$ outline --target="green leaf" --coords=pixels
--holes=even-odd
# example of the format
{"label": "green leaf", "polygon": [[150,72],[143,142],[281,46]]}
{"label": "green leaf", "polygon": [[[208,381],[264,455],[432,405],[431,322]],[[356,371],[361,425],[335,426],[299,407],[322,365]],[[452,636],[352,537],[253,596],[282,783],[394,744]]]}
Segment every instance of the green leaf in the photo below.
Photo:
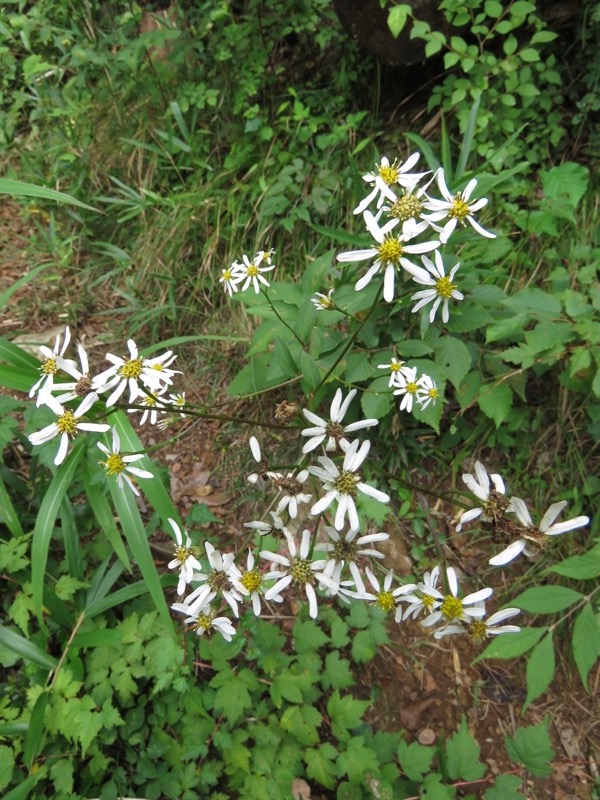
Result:
{"label": "green leaf", "polygon": [[564,162],[542,174],[543,189],[546,196],[553,199],[559,199],[566,196],[574,209],[588,190],[589,170],[583,165],[571,162]]}
{"label": "green leaf", "polygon": [[366,418],[382,419],[392,410],[394,403],[394,398],[392,390],[389,386],[389,378],[385,376],[380,376],[370,383],[368,390],[361,393],[361,407]]}
{"label": "green leaf", "polygon": [[403,740],[399,743],[398,752],[398,758],[403,772],[411,781],[420,782],[425,774],[429,772],[431,767],[431,763],[436,751],[434,747],[427,747],[415,742],[408,744]]}
{"label": "green leaf", "polygon": [[5,745],[0,745],[0,791],[6,788],[11,782],[15,761],[13,749]]}
{"label": "green leaf", "polygon": [[542,723],[526,727],[518,727],[514,737],[506,737],[505,742],[508,754],[512,761],[523,764],[530,773],[538,777],[547,777],[552,774],[552,768],[548,763],[554,757],[555,753],[551,745],[548,729],[549,717],[546,717]]}
{"label": "green leaf", "polygon": [[505,305],[516,313],[524,312],[528,312],[533,315],[546,316],[556,316],[560,314],[561,309],[561,305],[559,301],[555,296],[537,288],[528,288],[508,298],[504,302]]}
{"label": "green leaf", "polygon": [[295,705],[287,708],[283,713],[281,717],[281,727],[288,732],[303,746],[315,746],[320,740],[318,729],[322,722],[322,717],[318,710],[309,705]]}
{"label": "green leaf", "polygon": [[362,718],[364,713],[369,706],[369,702],[357,700],[349,694],[343,696],[336,690],[329,699],[327,705],[327,710],[331,721],[333,734],[340,739],[344,739],[348,738],[348,732],[357,727],[362,723]]}
{"label": "green leaf", "polygon": [[285,378],[294,378],[298,373],[298,368],[287,344],[281,337],[277,337],[274,343],[273,356],[280,368]]}
{"label": "green leaf", "polygon": [[317,364],[311,355],[303,351],[300,357],[300,365],[302,378],[301,385],[304,391],[308,393],[315,391],[321,382],[322,374]]}
{"label": "green leaf", "polygon": [[518,633],[513,633],[505,636],[503,635],[495,637],[480,655],[474,661],[478,661],[484,658],[495,658],[506,659],[518,657],[532,648],[541,638],[547,630],[547,627],[531,628],[522,628]]}
{"label": "green leaf", "polygon": [[44,691],[38,697],[32,710],[29,722],[29,726],[25,740],[23,756],[25,764],[30,771],[34,760],[41,750],[44,725],[44,718],[47,705],[49,698],[48,692]]}
{"label": "green leaf", "polygon": [[346,749],[342,749],[342,744],[340,744],[340,751],[337,763],[337,774],[339,778],[346,774],[350,781],[357,783],[361,781],[365,770],[379,771],[379,760],[376,753],[370,748],[364,746],[364,736],[357,736],[346,740],[344,744]]}
{"label": "green leaf", "polygon": [[523,708],[523,714],[533,700],[542,694],[548,687],[553,679],[555,668],[555,658],[553,638],[551,630],[533,650],[529,658],[527,665],[526,677],[527,687],[527,696]]}
{"label": "green leaf", "polygon": [[58,468],[46,492],[38,513],[33,533],[31,556],[32,570],[32,590],[35,613],[39,620],[43,622],[42,608],[44,587],[46,578],[45,572],[50,541],[62,501],[71,485],[85,449],[86,444],[85,437],[81,437],[76,443],[70,455]]}
{"label": "green leaf", "polygon": [[458,730],[446,743],[447,767],[449,777],[455,780],[461,778],[468,781],[476,781],[485,774],[486,766],[479,760],[480,750],[479,746],[469,731],[464,716]]}
{"label": "green leaf", "polygon": [[550,614],[563,610],[569,607],[582,599],[583,595],[576,591],[566,587],[555,585],[548,585],[527,589],[511,601],[511,604],[531,613]]}
{"label": "green leaf", "polygon": [[540,55],[537,49],[533,48],[525,48],[519,52],[519,56],[521,60],[527,63],[532,63],[540,60]]}
{"label": "green leaf", "polygon": [[57,660],[42,650],[35,644],[19,634],[4,626],[0,625],[0,643],[26,660],[31,662],[47,670],[52,670],[56,668],[58,664]]}
{"label": "green leaf", "polygon": [[34,185],[23,181],[3,178],[5,179],[0,179],[0,194],[7,194],[13,196],[23,196],[51,200],[72,205],[100,213],[99,210],[76,199],[67,194],[51,189]]}
{"label": "green leaf", "polygon": [[315,652],[329,641],[329,637],[327,635],[317,623],[312,620],[303,621],[297,620],[293,626],[294,648],[297,653]]}
{"label": "green leaf", "polygon": [[5,524],[12,536],[17,537],[23,536],[24,534],[19,517],[15,509],[1,477],[0,478],[0,523]]}
{"label": "green leaf", "polygon": [[516,775],[498,775],[495,780],[493,787],[488,788],[484,795],[484,800],[525,800],[524,796],[516,790],[520,788],[523,784],[522,779]]}
{"label": "green leaf", "polygon": [[249,669],[241,669],[236,675],[231,668],[227,667],[219,672],[210,682],[211,687],[217,688],[214,704],[216,710],[221,710],[228,721],[234,723],[241,718],[245,710],[252,706],[251,690],[255,690],[258,685],[256,678]]}
{"label": "green leaf", "polygon": [[205,503],[195,503],[187,514],[185,520],[186,527],[189,528],[196,526],[203,527],[215,522],[220,523],[221,521],[210,509]]}
{"label": "green leaf", "polygon": [[131,564],[119,530],[116,524],[113,511],[109,501],[102,487],[92,482],[88,464],[83,465],[82,475],[86,493],[90,506],[102,531],[106,536],[116,555],[129,571],[131,571]]}
{"label": "green leaf", "polygon": [[321,678],[321,683],[325,689],[335,689],[339,690],[348,688],[355,683],[354,677],[348,660],[340,657],[338,651],[331,651],[325,658],[325,668]]}
{"label": "green leaf", "polygon": [[390,9],[388,13],[387,22],[388,27],[393,36],[397,38],[404,28],[408,19],[412,12],[411,4],[400,4]]}
{"label": "green leaf", "polygon": [[346,364],[345,377],[348,382],[353,383],[357,383],[365,380],[371,377],[376,371],[372,366],[364,353],[353,353],[347,357]]}
{"label": "green leaf", "polygon": [[513,399],[513,393],[507,382],[499,382],[492,385],[486,383],[480,387],[477,401],[480,408],[483,413],[494,421],[497,428],[501,425],[508,415],[512,407]]}
{"label": "green leaf", "polygon": [[460,340],[451,336],[446,335],[438,338],[434,344],[434,348],[436,356],[436,362],[444,368],[449,379],[457,388],[470,369],[472,361],[470,353],[465,344]]}
{"label": "green leaf", "polygon": [[452,800],[455,796],[455,790],[452,786],[447,786],[442,783],[442,777],[438,774],[430,774],[424,777],[420,795],[421,800]]}
{"label": "green leaf", "polygon": [[307,765],[307,773],[308,777],[315,780],[327,789],[333,789],[336,784],[336,761],[338,756],[338,752],[332,744],[326,742],[318,747],[313,749],[306,749],[304,752],[304,759]]}
{"label": "green leaf", "polygon": [[587,603],[577,618],[573,630],[572,646],[573,654],[584,686],[588,689],[588,676],[592,667],[600,656],[600,621],[598,616],[594,614],[591,603]]}
{"label": "green leaf", "polygon": [[529,319],[529,315],[524,313],[518,313],[497,321],[489,325],[486,329],[486,343],[490,343],[506,339],[523,338],[523,330],[524,326]]}
{"label": "green leaf", "polygon": [[579,556],[574,556],[566,559],[546,569],[544,573],[552,572],[567,577],[582,580],[595,578],[600,575],[600,544],[596,544],[589,552]]}
{"label": "green leaf", "polygon": [[43,768],[26,778],[9,792],[3,796],[3,800],[29,800],[31,795],[31,791],[40,780],[45,777],[47,769]]}

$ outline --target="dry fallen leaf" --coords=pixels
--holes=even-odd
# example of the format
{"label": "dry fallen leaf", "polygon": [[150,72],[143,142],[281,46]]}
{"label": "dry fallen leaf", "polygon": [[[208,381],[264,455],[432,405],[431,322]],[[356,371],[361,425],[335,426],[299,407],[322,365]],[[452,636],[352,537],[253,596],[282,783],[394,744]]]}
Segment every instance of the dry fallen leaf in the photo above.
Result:
{"label": "dry fallen leaf", "polygon": [[292,794],[293,800],[311,800],[311,790],[309,785],[305,780],[296,778],[292,782]]}

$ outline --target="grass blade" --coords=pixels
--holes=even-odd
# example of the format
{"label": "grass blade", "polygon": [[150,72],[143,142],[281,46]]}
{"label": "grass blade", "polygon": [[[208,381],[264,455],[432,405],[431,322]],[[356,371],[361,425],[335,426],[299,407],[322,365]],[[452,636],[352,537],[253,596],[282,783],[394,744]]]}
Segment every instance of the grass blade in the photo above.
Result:
{"label": "grass blade", "polygon": [[0,478],[0,523],[4,523],[13,536],[23,536],[24,532],[17,514],[1,477]]}
{"label": "grass blade", "polygon": [[481,95],[474,102],[471,109],[464,134],[456,170],[455,179],[459,182],[465,173],[472,146],[477,124],[477,118],[481,100]]}
{"label": "grass blade", "polygon": [[15,366],[32,369],[36,375],[41,362],[32,355],[4,337],[0,337],[0,361]]}
{"label": "grass blade", "polygon": [[44,691],[37,699],[33,708],[29,722],[29,726],[25,741],[23,757],[28,770],[31,770],[32,764],[39,752],[42,741],[44,717],[49,697],[48,692]]}
{"label": "grass blade", "polygon": [[29,640],[12,630],[0,624],[0,643],[26,660],[50,671],[57,667],[58,661]]}
{"label": "grass blade", "polygon": [[61,505],[61,509],[60,513],[62,525],[62,530],[68,569],[70,575],[79,579],[83,578],[83,566],[81,556],[81,550],[72,508],[69,499],[65,497]]}
{"label": "grass blade", "polygon": [[106,536],[119,560],[124,564],[126,569],[131,573],[131,563],[122,539],[121,533],[116,525],[112,508],[105,494],[99,486],[91,483],[89,468],[86,463],[83,472],[83,480],[87,497],[92,510],[101,529]]}
{"label": "grass blade", "polygon": [[98,212],[98,209],[88,205],[67,194],[46,187],[42,187],[18,180],[10,179],[0,179],[0,194],[7,194],[13,196],[22,196],[50,200],[72,205],[92,211]]}

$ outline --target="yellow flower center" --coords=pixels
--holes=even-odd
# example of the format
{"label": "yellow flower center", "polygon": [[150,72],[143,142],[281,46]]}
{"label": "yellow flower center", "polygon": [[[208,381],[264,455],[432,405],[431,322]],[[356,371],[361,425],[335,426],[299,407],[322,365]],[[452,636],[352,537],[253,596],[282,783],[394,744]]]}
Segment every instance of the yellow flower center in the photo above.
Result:
{"label": "yellow flower center", "polygon": [[399,173],[396,167],[396,161],[394,164],[386,166],[380,164],[378,170],[379,177],[383,180],[386,185],[390,186],[396,183],[399,177]]}
{"label": "yellow flower center", "polygon": [[157,398],[147,395],[142,399],[142,405],[144,405],[148,407],[155,407],[157,402]]}
{"label": "yellow flower center", "polygon": [[399,361],[401,362],[395,362],[390,365],[390,368],[392,372],[399,372],[402,367],[404,363],[404,362]]}
{"label": "yellow flower center", "polygon": [[418,198],[409,194],[407,194],[395,201],[390,209],[389,216],[404,221],[416,217],[420,215],[422,205]]}
{"label": "yellow flower center", "polygon": [[66,433],[70,435],[75,435],[77,428],[77,419],[72,411],[68,410],[58,418],[56,423],[60,433]]}
{"label": "yellow flower center", "polygon": [[452,620],[461,619],[463,616],[463,609],[461,601],[457,598],[451,595],[447,595],[444,599],[441,605],[440,610],[445,618],[448,620]]}
{"label": "yellow flower center", "polygon": [[310,584],[314,584],[314,574],[311,568],[311,561],[297,557],[292,560],[290,569],[290,573],[293,583],[299,585]]}
{"label": "yellow flower center", "polygon": [[338,540],[334,545],[333,549],[331,552],[334,559],[339,562],[353,563],[357,561],[358,555],[358,549],[357,544],[353,541]]}
{"label": "yellow flower center", "polygon": [[210,616],[206,613],[202,613],[197,616],[195,623],[191,627],[196,630],[200,629],[206,631],[210,629],[212,625],[212,620]]}
{"label": "yellow flower center", "polygon": [[247,268],[247,275],[254,278],[258,276],[259,274],[259,269],[256,265],[252,264]]}
{"label": "yellow flower center", "polygon": [[251,593],[257,591],[261,585],[262,579],[260,574],[257,569],[252,569],[254,570],[247,571],[242,575],[241,582],[244,587]]}
{"label": "yellow flower center", "polygon": [[481,620],[473,620],[468,627],[468,632],[471,639],[477,642],[483,642],[487,637],[487,627],[485,623]]}
{"label": "yellow flower center", "polygon": [[184,564],[189,557],[193,555],[192,548],[181,545],[176,547],[174,555],[177,560],[180,564]]}
{"label": "yellow flower center", "polygon": [[438,295],[443,298],[448,299],[452,298],[452,292],[457,288],[456,285],[452,284],[449,277],[445,276],[446,277],[439,278],[436,282],[436,290]]}
{"label": "yellow flower center", "polygon": [[232,277],[232,273],[230,269],[224,269],[222,273],[222,276],[225,281],[229,281]]}
{"label": "yellow flower center", "polygon": [[376,600],[376,605],[380,607],[383,611],[387,613],[394,609],[396,604],[395,599],[392,593],[388,591],[382,591],[377,593]]}
{"label": "yellow flower center", "polygon": [[403,253],[403,248],[401,243],[397,238],[391,237],[385,237],[384,240],[377,249],[380,259],[383,265],[391,264],[396,265],[398,264]]}
{"label": "yellow flower center", "polygon": [[355,496],[357,492],[357,484],[361,478],[351,471],[343,470],[338,477],[333,483],[333,487],[341,494],[345,494]]}
{"label": "yellow flower center", "polygon": [[55,358],[49,358],[39,367],[39,371],[44,374],[49,375],[54,375],[57,373],[58,369]]}
{"label": "yellow flower center", "polygon": [[406,393],[411,394],[416,394],[418,390],[418,386],[417,383],[413,382],[409,382],[406,386]]}
{"label": "yellow flower center", "polygon": [[426,594],[422,594],[421,601],[422,605],[426,610],[430,610],[432,607],[434,602],[434,598],[430,595]]}
{"label": "yellow flower center", "polygon": [[469,210],[467,202],[462,197],[459,192],[453,199],[452,206],[449,212],[449,216],[456,219],[462,223],[469,214]]}
{"label": "yellow flower center", "polygon": [[119,475],[125,470],[126,466],[122,456],[118,453],[111,453],[105,462],[99,462],[103,464],[108,475]]}
{"label": "yellow flower center", "polygon": [[335,305],[334,301],[330,298],[325,296],[319,299],[319,304],[325,309],[331,309],[335,307]]}
{"label": "yellow flower center", "polygon": [[439,395],[439,391],[436,387],[432,387],[432,388],[428,390],[427,396],[433,400],[438,399]]}
{"label": "yellow flower center", "polygon": [[125,360],[124,364],[117,370],[118,374],[127,379],[138,379],[142,373],[143,364],[141,359],[137,358],[138,359]]}

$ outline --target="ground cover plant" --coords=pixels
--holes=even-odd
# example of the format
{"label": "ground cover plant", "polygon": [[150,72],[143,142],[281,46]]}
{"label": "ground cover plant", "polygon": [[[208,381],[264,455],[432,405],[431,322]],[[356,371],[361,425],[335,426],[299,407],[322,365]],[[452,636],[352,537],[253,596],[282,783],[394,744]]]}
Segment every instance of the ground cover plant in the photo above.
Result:
{"label": "ground cover plant", "polygon": [[[404,142],[386,132],[379,147],[367,112],[350,95],[365,66],[349,45],[332,110],[320,80],[328,71],[326,53],[342,41],[338,28],[318,29],[331,10],[316,2],[288,18],[279,3],[253,5],[257,17],[218,3],[199,3],[181,28],[164,15],[144,34],[142,9],[124,8],[118,29],[93,5],[71,20],[62,4],[48,3],[10,20],[26,51],[33,50],[26,101],[11,84],[11,112],[27,139],[19,180],[0,181],[0,191],[26,198],[33,213],[45,212],[35,245],[51,249],[52,258],[1,289],[5,309],[55,269],[62,277],[74,270],[77,291],[99,294],[118,287],[118,305],[108,311],[122,326],[89,348],[83,340],[83,304],[75,302],[45,346],[29,349],[14,335],[0,340],[0,381],[3,386],[0,560],[6,585],[0,641],[3,670],[0,726],[3,791],[10,797],[360,797],[547,797],[565,766],[551,688],[570,673],[570,692],[593,702],[597,688],[599,547],[593,510],[599,484],[593,468],[598,431],[598,237],[593,216],[593,163],[543,161],[532,181],[518,137],[482,139],[481,100],[443,127],[437,144],[410,130]],[[374,711],[383,696],[373,677],[388,652],[436,684],[436,658],[420,662],[416,650],[423,643],[444,653],[482,665],[509,663],[522,687],[519,724],[493,731],[492,750],[477,734],[470,706],[437,731],[401,712],[416,704],[391,666],[401,723],[383,725]],[[195,503],[182,506],[170,464],[198,457],[185,442],[222,424],[229,473],[218,481],[226,510],[193,488]],[[135,154],[140,185],[114,153],[115,175],[90,168],[100,140],[83,120],[98,96],[97,121],[117,100],[130,100],[135,133],[122,136],[124,160]],[[223,96],[190,80],[195,101],[184,100],[181,66],[207,43],[211,31]],[[285,73],[275,51],[254,52],[241,82],[223,74],[237,43],[259,25],[261,42],[276,41],[292,65]],[[293,46],[311,39],[319,66],[309,80],[294,71]],[[229,130],[226,146],[216,146],[198,126],[207,113]],[[578,796],[593,797],[593,765],[577,773]],[[76,31],[93,43],[84,59],[64,41]],[[42,162],[70,194],[39,185]],[[36,79],[58,66],[61,78],[51,92]],[[87,163],[68,159],[65,130]],[[538,18],[519,22],[515,2],[510,24],[541,29]],[[113,66],[92,31],[120,54]],[[190,344],[203,347],[209,366],[192,360]],[[190,236],[208,228],[201,247],[190,249]],[[403,561],[389,551],[394,539],[405,547]],[[48,161],[36,141],[56,144]],[[166,58],[171,40],[188,43]],[[594,762],[591,736],[582,753]]]}

